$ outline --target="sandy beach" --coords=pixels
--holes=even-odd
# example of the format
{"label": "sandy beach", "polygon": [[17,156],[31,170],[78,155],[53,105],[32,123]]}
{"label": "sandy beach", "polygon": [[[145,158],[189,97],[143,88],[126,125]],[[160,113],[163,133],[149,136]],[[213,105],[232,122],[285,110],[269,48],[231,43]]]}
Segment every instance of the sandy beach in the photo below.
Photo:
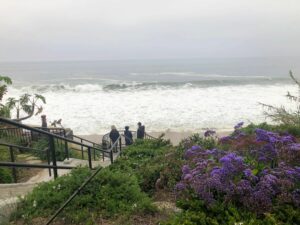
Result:
{"label": "sandy beach", "polygon": [[[174,146],[178,145],[182,139],[186,138],[197,132],[188,131],[184,132],[168,131],[163,131],[159,132],[148,132],[148,134],[154,137],[159,137],[162,133],[166,134],[164,135],[164,139],[169,139]],[[81,137],[94,142],[99,143],[100,143],[104,134],[92,134],[90,135],[78,135]],[[220,137],[225,136],[231,133],[233,131],[229,129],[227,130],[221,130],[217,131],[217,136]],[[204,132],[205,131],[201,131],[200,134],[203,134]]]}

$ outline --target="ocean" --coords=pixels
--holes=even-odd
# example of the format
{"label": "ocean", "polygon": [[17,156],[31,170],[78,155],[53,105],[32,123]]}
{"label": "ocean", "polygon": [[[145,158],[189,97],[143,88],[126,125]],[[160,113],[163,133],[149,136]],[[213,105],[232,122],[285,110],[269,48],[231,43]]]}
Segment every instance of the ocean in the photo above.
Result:
{"label": "ocean", "polygon": [[[61,118],[63,126],[72,128],[76,134],[102,134],[109,131],[111,125],[115,125],[120,129],[127,125],[134,129],[139,121],[145,124],[147,131],[190,131],[201,132],[206,128],[222,130],[231,128],[237,123],[243,120],[246,124],[252,122],[256,123],[266,121],[260,102],[273,105],[292,107],[291,103],[284,97],[287,92],[297,93],[297,88],[289,77],[288,73],[291,68],[296,75],[300,73],[300,58],[281,58],[247,58],[217,59],[188,59],[154,60],[79,61],[47,62],[0,62],[0,74],[10,76],[13,80],[13,86],[9,87],[6,97],[16,97],[24,93],[38,93],[44,95],[47,101],[43,113],[47,115],[48,122],[56,120]],[[40,116],[34,116],[25,122],[31,124],[40,124]]]}

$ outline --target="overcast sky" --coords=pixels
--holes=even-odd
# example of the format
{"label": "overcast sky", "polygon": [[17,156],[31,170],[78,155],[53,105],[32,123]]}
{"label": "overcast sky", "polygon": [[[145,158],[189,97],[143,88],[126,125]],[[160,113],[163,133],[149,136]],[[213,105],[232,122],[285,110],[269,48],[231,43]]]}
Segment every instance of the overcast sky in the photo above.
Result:
{"label": "overcast sky", "polygon": [[33,60],[79,60],[120,59],[175,58],[216,57],[259,57],[282,56],[300,56],[300,0],[294,0],[0,0],[0,61]]}

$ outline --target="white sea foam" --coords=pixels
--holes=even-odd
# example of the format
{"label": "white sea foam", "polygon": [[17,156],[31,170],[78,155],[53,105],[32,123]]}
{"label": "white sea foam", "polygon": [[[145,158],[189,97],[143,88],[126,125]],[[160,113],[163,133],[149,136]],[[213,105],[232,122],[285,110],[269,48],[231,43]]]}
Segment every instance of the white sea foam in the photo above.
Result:
{"label": "white sea foam", "polygon": [[[104,90],[102,85],[94,84],[71,86],[65,85],[60,90],[53,88],[43,89],[42,94],[47,98],[47,103],[44,107],[44,113],[47,115],[49,122],[62,117],[64,126],[72,128],[77,134],[86,134],[103,133],[107,132],[113,123],[119,128],[129,125],[134,129],[138,121],[145,123],[147,130],[156,131],[163,131],[168,129],[176,131],[182,131],[186,130],[201,131],[201,128],[208,127],[213,127],[219,129],[229,128],[239,121],[250,122],[261,122],[265,119],[262,113],[262,109],[258,102],[262,102],[274,105],[285,105],[289,104],[284,96],[287,90],[296,91],[295,86],[287,84],[285,85],[237,85],[202,87],[194,87],[194,85],[187,84],[183,87],[170,87],[162,86],[154,88],[143,89],[135,88],[128,90],[117,89],[113,91],[108,91]],[[30,87],[25,87],[21,88],[11,87],[9,90],[9,97],[17,96],[26,91],[38,91]],[[41,119],[37,115],[26,122],[33,124],[39,124]]]}

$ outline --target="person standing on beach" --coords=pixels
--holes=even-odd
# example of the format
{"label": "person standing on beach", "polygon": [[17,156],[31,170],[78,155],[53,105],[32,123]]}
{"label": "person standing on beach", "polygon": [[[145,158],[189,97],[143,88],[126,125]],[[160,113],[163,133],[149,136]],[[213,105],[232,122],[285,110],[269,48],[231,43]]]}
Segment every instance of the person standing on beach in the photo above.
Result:
{"label": "person standing on beach", "polygon": [[126,146],[131,145],[133,142],[133,137],[132,133],[129,129],[129,126],[125,126],[124,137],[125,135],[125,142]]}
{"label": "person standing on beach", "polygon": [[137,137],[139,139],[143,139],[145,135],[145,126],[140,123],[142,122],[138,122]]}
{"label": "person standing on beach", "polygon": [[[112,124],[111,129],[109,136],[112,142],[112,145],[117,141],[120,136],[120,135],[118,131],[114,125],[113,126]],[[114,151],[118,150],[117,149],[117,143],[114,147]]]}

